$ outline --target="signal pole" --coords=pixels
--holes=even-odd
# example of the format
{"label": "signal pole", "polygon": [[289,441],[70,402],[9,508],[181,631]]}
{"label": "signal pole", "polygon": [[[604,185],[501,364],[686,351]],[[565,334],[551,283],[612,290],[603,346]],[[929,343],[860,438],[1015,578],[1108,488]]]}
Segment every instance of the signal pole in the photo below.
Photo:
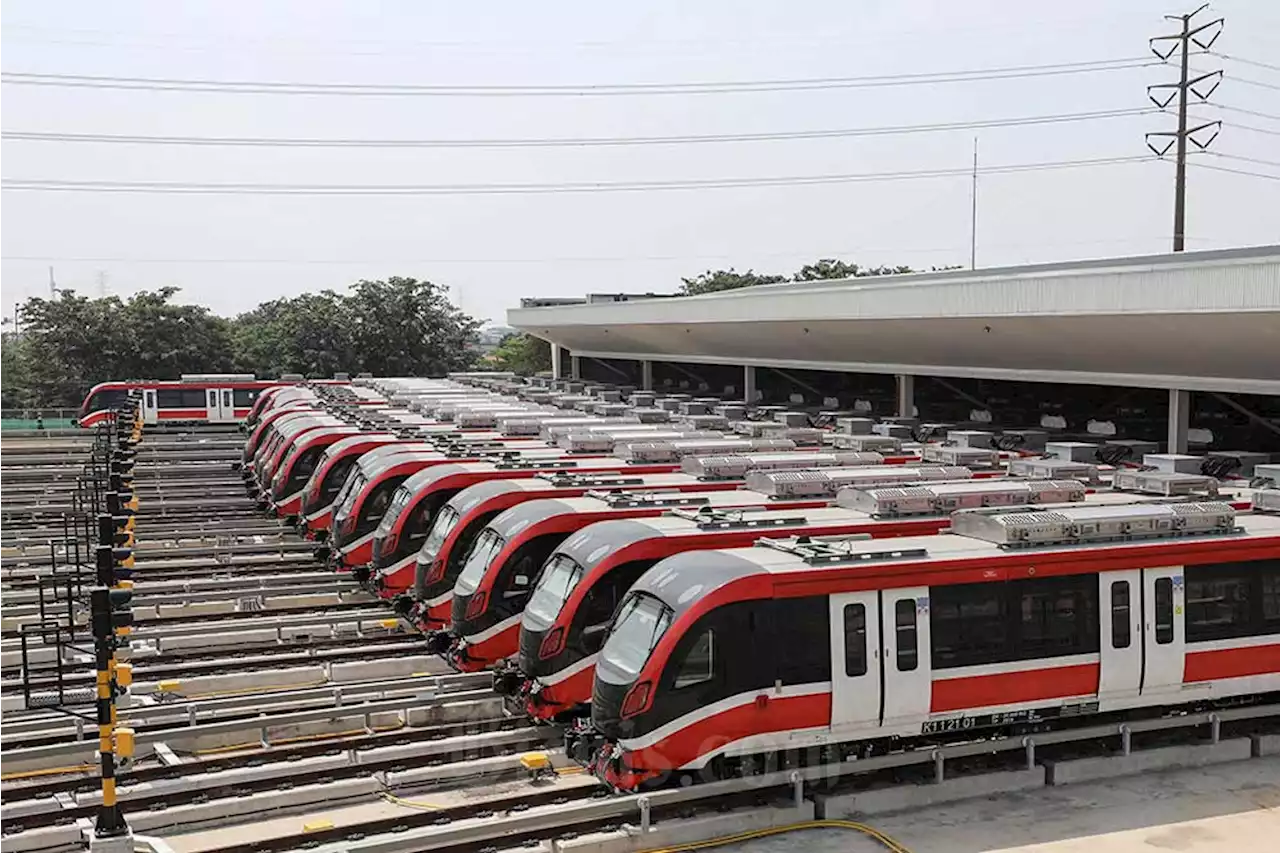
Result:
{"label": "signal pole", "polygon": [[[1168,62],[1175,54],[1179,54],[1180,74],[1178,83],[1157,84],[1148,87],[1148,98],[1163,111],[1177,100],[1177,130],[1147,133],[1146,140],[1148,147],[1159,157],[1164,157],[1171,149],[1175,149],[1175,174],[1173,252],[1183,252],[1185,244],[1186,178],[1187,141],[1191,141],[1200,151],[1206,150],[1217,136],[1221,125],[1220,121],[1205,122],[1188,128],[1188,94],[1194,95],[1201,103],[1205,102],[1221,82],[1223,72],[1219,70],[1190,77],[1189,59],[1191,45],[1207,52],[1221,34],[1224,21],[1221,17],[1193,27],[1193,19],[1209,7],[1206,3],[1190,13],[1178,16],[1165,16],[1167,20],[1179,22],[1182,26],[1178,33],[1158,36],[1150,40],[1151,51],[1162,61]],[[1213,132],[1204,142],[1195,135],[1211,128]],[[1209,85],[1206,91],[1196,88],[1201,83]],[[1153,144],[1152,138],[1162,139],[1164,144]],[[1173,43],[1165,50],[1164,42]]]}
{"label": "signal pole", "polygon": [[[134,729],[118,725],[117,697],[123,695],[132,683],[132,666],[117,660],[117,649],[127,645],[133,619],[131,604],[133,594],[131,577],[134,565],[132,549],[117,544],[132,545],[131,521],[137,505],[132,480],[132,461],[128,452],[134,434],[123,435],[122,412],[109,425],[108,465],[110,488],[105,500],[107,512],[98,515],[98,544],[96,552],[96,585],[91,591],[91,620],[97,674],[96,685],[96,719],[99,731],[102,797],[90,846],[90,853],[132,853],[134,847],[132,833],[119,805],[116,787],[117,767],[127,767],[134,754]],[[136,410],[131,426],[137,430]]]}

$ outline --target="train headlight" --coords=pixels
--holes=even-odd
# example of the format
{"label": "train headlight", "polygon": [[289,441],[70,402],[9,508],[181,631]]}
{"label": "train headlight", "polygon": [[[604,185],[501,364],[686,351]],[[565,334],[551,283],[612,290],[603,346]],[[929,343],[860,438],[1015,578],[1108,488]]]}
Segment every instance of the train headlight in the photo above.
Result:
{"label": "train headlight", "polygon": [[555,627],[544,639],[539,648],[539,659],[549,659],[560,653],[564,647],[564,641],[565,631],[563,627]]}
{"label": "train headlight", "polygon": [[648,680],[636,684],[629,690],[624,700],[621,711],[621,717],[625,719],[640,713],[647,705],[651,690],[651,684]]}
{"label": "train headlight", "polygon": [[487,603],[487,592],[479,591],[472,598],[468,605],[465,615],[467,619],[472,619],[480,615],[484,610]]}

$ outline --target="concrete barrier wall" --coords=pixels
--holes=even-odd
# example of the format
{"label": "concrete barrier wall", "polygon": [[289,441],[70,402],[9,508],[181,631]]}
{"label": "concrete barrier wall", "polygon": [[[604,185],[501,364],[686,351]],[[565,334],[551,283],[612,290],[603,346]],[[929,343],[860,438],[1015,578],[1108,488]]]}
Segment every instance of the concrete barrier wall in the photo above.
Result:
{"label": "concrete barrier wall", "polygon": [[1238,738],[1212,743],[1171,746],[1134,752],[1128,755],[1116,755],[1061,761],[1045,761],[1047,784],[1055,786],[1150,772],[1202,766],[1248,759],[1252,756],[1253,746],[1251,738]]}
{"label": "concrete barrier wall", "polygon": [[1037,789],[1045,786],[1046,774],[1044,767],[1036,767],[1031,769],[991,773],[947,779],[938,784],[902,785],[848,794],[828,795],[819,794],[814,797],[817,817],[821,819],[843,819],[902,811],[961,800]]}

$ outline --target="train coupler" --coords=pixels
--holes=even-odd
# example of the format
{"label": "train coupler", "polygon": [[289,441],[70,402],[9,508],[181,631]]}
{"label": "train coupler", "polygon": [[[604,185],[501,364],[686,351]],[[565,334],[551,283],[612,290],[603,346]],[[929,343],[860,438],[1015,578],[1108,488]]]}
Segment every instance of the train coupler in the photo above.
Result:
{"label": "train coupler", "polygon": [[500,662],[494,669],[493,689],[499,694],[505,696],[514,696],[519,693],[526,680],[518,665],[513,661],[509,659]]}

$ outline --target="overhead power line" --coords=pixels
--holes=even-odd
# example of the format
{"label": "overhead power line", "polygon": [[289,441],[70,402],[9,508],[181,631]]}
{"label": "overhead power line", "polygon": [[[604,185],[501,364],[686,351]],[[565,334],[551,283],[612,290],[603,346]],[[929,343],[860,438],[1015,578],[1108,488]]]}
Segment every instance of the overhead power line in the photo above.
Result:
{"label": "overhead power line", "polygon": [[3,130],[0,137],[11,140],[51,142],[191,146],[334,148],[496,148],[629,146],[802,140],[909,134],[1006,127],[1017,127],[1076,122],[1146,115],[1157,111],[1153,108],[1136,108],[1061,114],[908,125],[745,133],[695,134],[660,136],[434,139],[367,139],[167,136]]}
{"label": "overhead power line", "polygon": [[[972,175],[972,168],[748,178],[744,177],[653,181],[583,182],[505,184],[363,185],[259,184],[123,181],[79,181],[48,179],[3,179],[2,189],[20,191],[147,193],[165,194],[391,196],[580,193],[705,189],[828,184],[928,179]],[[1153,161],[1147,155],[986,166],[980,171],[984,174],[1001,174],[1111,165]]]}
{"label": "overhead power line", "polygon": [[1210,51],[1211,54],[1225,60],[1252,66],[1273,71],[1280,72],[1280,65],[1271,64],[1238,56],[1212,51]]}
{"label": "overhead power line", "polygon": [[[560,255],[515,257],[471,256],[332,258],[289,258],[173,257],[33,255],[4,255],[5,262],[123,264],[272,265],[336,266],[359,265],[465,264],[489,265],[552,263],[599,263],[664,262],[698,260],[733,260],[743,258],[743,252],[714,252],[631,255]],[[864,246],[844,248],[828,246],[820,248],[799,248],[783,251],[749,251],[750,257],[804,258],[864,255],[871,253],[964,253],[968,246]],[[1056,240],[1036,242],[993,243],[989,248],[1008,249],[1054,246],[1079,246],[1109,244],[1123,244],[1167,239],[1164,235],[1137,234],[1128,236],[1078,240]],[[1223,242],[1217,238],[1205,236],[1188,236],[1188,240],[1200,242]]]}
{"label": "overhead power line", "polygon": [[1262,165],[1280,168],[1280,161],[1271,160],[1227,153],[1217,152],[1207,152],[1212,156],[1225,159]]}
{"label": "overhead power line", "polygon": [[1207,169],[1215,171],[1271,180],[1280,181],[1280,175],[1274,174],[1270,174],[1218,165],[1200,160],[1188,161],[1191,166],[1203,169]]}
{"label": "overhead power line", "polygon": [[703,94],[867,88],[1030,78],[1100,72],[1145,67],[1160,64],[1145,57],[1065,63],[1000,67],[954,71],[862,76],[664,83],[535,85],[452,85],[249,81],[133,77],[7,72],[0,74],[0,82],[19,85],[106,89],[271,94],[367,96],[465,96],[469,97],[651,95]]}
{"label": "overhead power line", "polygon": [[1231,106],[1224,104],[1214,103],[1207,105],[1215,108],[1232,112],[1271,120],[1280,121],[1280,114],[1275,114]]}

